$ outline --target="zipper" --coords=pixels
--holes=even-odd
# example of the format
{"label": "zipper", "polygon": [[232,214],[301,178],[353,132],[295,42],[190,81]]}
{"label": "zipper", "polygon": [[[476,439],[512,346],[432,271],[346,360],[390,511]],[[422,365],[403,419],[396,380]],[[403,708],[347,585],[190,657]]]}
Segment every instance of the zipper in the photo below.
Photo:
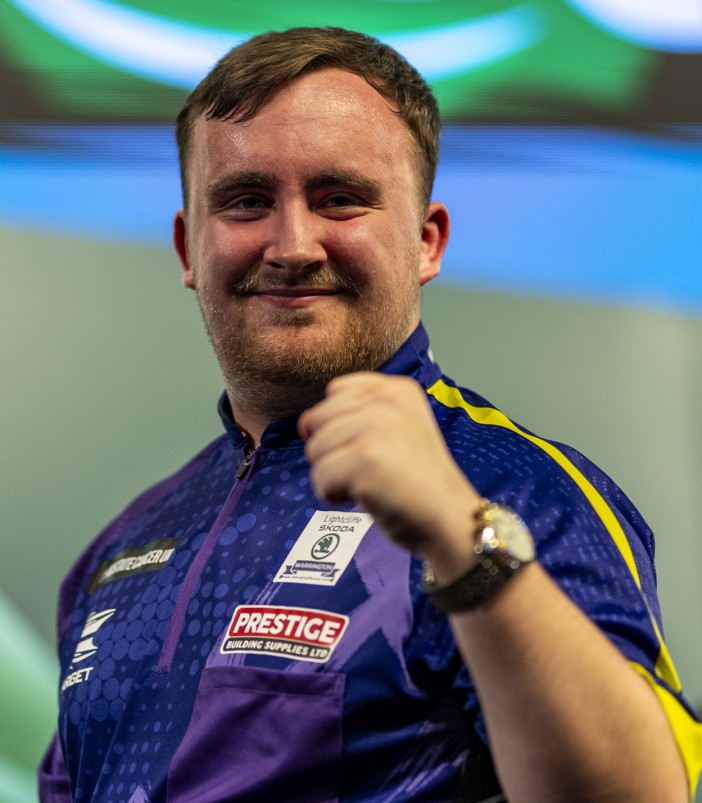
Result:
{"label": "zipper", "polygon": [[170,670],[185,620],[185,616],[197,583],[219,539],[221,533],[238,503],[253,469],[265,454],[265,450],[247,446],[242,461],[237,469],[235,482],[205,540],[196,555],[181,584],[165,636],[160,657],[155,670],[158,673],[166,673]]}
{"label": "zipper", "polygon": [[245,451],[244,458],[240,464],[236,472],[236,476],[237,480],[241,480],[245,477],[249,470],[255,449],[247,444]]}

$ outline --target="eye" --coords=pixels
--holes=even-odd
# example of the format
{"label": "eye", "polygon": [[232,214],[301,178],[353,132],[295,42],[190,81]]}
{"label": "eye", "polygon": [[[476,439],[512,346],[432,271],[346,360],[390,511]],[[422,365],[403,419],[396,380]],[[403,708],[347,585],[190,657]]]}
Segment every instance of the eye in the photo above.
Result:
{"label": "eye", "polygon": [[358,195],[348,192],[338,192],[328,196],[325,202],[330,206],[336,208],[340,208],[358,206],[362,206],[366,204]]}
{"label": "eye", "polygon": [[328,198],[326,202],[330,207],[345,207],[358,205],[360,201],[352,195],[344,193],[339,193]]}
{"label": "eye", "polygon": [[252,194],[246,194],[233,197],[223,204],[222,209],[227,214],[242,218],[256,218],[272,206],[271,202],[264,197]]}
{"label": "eye", "polygon": [[259,197],[251,195],[247,195],[234,199],[228,204],[229,208],[236,208],[244,210],[256,210],[264,207],[265,201]]}
{"label": "eye", "polygon": [[321,213],[336,218],[341,218],[354,217],[367,207],[367,203],[357,195],[349,192],[335,192],[327,195],[319,202],[318,207]]}

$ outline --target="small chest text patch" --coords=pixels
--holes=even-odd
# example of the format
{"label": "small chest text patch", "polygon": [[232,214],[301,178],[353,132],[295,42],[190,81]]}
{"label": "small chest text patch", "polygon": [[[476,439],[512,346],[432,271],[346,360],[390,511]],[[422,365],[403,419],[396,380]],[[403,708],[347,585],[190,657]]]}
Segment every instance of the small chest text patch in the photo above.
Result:
{"label": "small chest text patch", "polygon": [[87,590],[90,594],[106,583],[143,572],[154,571],[161,569],[169,559],[180,539],[176,538],[168,538],[158,540],[142,546],[125,549],[110,560],[103,561],[96,572]]}
{"label": "small chest text patch", "polygon": [[314,609],[279,606],[255,605],[244,605],[236,608],[220,649],[221,653],[254,653],[278,656],[291,659],[318,662],[326,662],[340,640],[349,621],[348,616]]}
{"label": "small chest text patch", "polygon": [[316,511],[283,562],[273,582],[287,582],[329,586],[335,585],[353,557],[363,537],[373,523],[373,517],[369,513],[357,512]]}

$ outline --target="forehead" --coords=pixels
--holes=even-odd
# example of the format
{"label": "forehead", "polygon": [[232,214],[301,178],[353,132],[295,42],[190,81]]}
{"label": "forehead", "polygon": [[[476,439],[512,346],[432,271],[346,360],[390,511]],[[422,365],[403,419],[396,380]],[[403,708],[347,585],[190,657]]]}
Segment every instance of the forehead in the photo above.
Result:
{"label": "forehead", "polygon": [[285,86],[266,102],[252,119],[244,122],[209,121],[203,116],[196,121],[192,143],[189,170],[190,182],[210,181],[225,171],[259,169],[264,162],[268,169],[290,174],[299,171],[345,167],[357,171],[375,173],[378,179],[397,180],[409,174],[414,180],[416,147],[410,131],[392,104],[358,75],[339,69],[324,69],[306,74]]}

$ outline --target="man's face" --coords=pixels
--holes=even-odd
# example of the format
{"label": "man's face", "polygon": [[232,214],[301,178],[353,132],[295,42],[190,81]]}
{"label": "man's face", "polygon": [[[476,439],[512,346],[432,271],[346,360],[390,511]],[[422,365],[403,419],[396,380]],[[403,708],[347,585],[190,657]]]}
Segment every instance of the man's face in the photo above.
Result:
{"label": "man's face", "polygon": [[426,214],[420,209],[413,141],[404,123],[385,99],[360,76],[337,69],[325,69],[302,76],[275,94],[249,122],[235,123],[197,119],[190,149],[188,172],[189,209],[176,217],[175,242],[182,262],[184,283],[195,290],[234,405],[238,394],[252,395],[260,383],[284,386],[323,385],[334,376],[354,370],[373,369],[389,358],[419,322],[419,287],[438,273],[448,226],[444,207],[433,203]]}

